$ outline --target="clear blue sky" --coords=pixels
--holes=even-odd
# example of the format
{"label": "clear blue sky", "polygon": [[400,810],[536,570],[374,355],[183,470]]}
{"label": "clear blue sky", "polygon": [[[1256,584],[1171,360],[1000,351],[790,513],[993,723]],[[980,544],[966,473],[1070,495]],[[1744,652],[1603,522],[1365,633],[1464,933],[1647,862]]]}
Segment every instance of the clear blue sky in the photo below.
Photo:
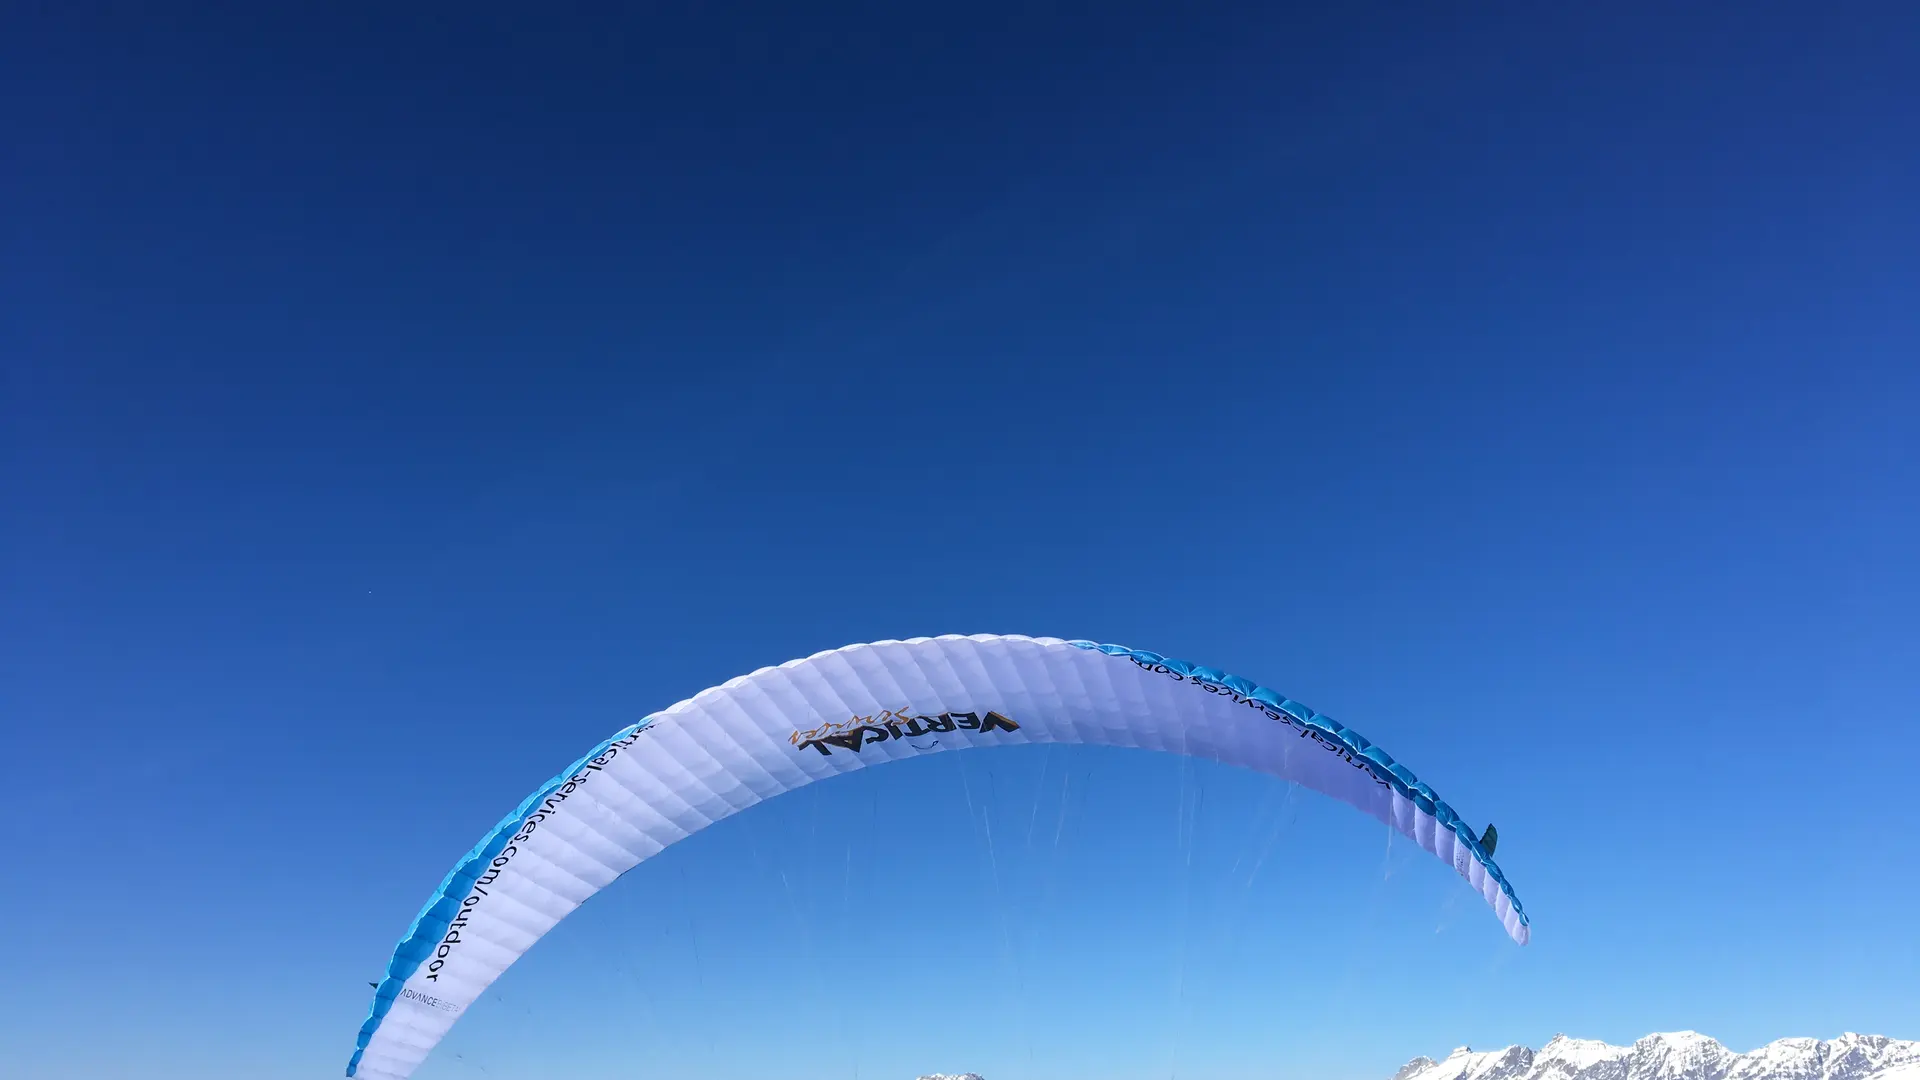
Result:
{"label": "clear blue sky", "polygon": [[1098,5],[1099,15],[928,6],[519,14],[494,5],[173,5],[16,4],[0,37],[0,514],[0,778],[14,794],[0,898],[0,1044],[20,1077],[258,1080],[339,1075],[387,952],[448,865],[528,789],[618,726],[737,673],[849,641],[946,632],[1015,632],[1113,640],[1242,672],[1353,725],[1410,763],[1476,822],[1501,825],[1501,859],[1537,925],[1522,951],[1448,871],[1347,809],[1241,774],[1142,755],[1021,751],[944,756],[810,788],[670,848],[560,926],[458,1027],[420,1077],[905,1077],[940,1068],[1014,1078],[1383,1080],[1405,1058],[1452,1048],[1695,1027],[1736,1046],[1851,1029],[1920,1038],[1920,859],[1911,765],[1920,682],[1920,150],[1913,5],[1563,11],[1340,5],[1339,13]]}

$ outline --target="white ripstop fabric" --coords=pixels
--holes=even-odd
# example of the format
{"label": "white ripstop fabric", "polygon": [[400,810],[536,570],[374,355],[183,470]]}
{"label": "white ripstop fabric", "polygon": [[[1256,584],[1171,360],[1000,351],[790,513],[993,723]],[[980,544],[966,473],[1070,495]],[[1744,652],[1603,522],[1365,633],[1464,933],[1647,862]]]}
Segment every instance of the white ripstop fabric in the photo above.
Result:
{"label": "white ripstop fabric", "polygon": [[405,1080],[474,1000],[546,932],[593,894],[663,848],[731,814],[813,781],[894,760],[977,746],[1050,743],[1131,747],[1196,756],[1268,773],[1348,803],[1390,825],[1456,869],[1487,900],[1515,939],[1525,942],[1528,928],[1504,891],[1456,835],[1345,752],[1225,688],[1144,662],[1055,639],[981,635],[882,642],[829,651],[731,680],[653,715],[529,811],[501,851],[476,864],[482,872],[448,890],[448,927],[422,921],[433,938],[366,1041],[350,1074],[369,1080]]}

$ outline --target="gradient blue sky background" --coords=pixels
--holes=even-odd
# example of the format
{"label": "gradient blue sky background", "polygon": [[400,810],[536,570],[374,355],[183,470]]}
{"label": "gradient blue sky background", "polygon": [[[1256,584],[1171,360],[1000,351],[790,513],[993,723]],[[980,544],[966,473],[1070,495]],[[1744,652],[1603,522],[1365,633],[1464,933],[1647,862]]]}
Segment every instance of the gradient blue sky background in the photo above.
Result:
{"label": "gradient blue sky background", "polygon": [[670,848],[560,926],[457,1029],[419,1077],[906,1077],[941,1068],[1015,1078],[1382,1079],[1415,1053],[1694,1027],[1743,1050],[1777,1037],[1861,1030],[1920,1039],[1920,859],[1912,773],[1920,666],[1920,197],[1920,15],[1909,5],[1499,7],[1340,5],[1339,13],[1182,5],[987,10],[978,5],[603,7],[48,4],[11,6],[0,39],[1,367],[0,779],[13,794],[0,899],[0,1044],[20,1077],[252,1080],[338,1075],[389,949],[448,865],[526,791],[618,726],[739,672],[848,642],[938,632],[1021,632],[1118,641],[1242,672],[1356,726],[1501,835],[1500,857],[1538,928],[1522,951],[1448,871],[1349,810],[1250,776],[1141,755],[1023,751],[944,756],[810,788]]}

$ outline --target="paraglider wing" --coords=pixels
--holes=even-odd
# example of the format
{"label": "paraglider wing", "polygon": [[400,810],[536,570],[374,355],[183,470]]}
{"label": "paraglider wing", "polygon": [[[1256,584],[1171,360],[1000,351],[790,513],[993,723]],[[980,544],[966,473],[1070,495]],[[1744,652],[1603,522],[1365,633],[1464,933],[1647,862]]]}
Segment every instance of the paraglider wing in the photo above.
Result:
{"label": "paraglider wing", "polygon": [[395,949],[346,1072],[366,1080],[405,1080],[475,999],[546,932],[594,893],[663,848],[729,815],[808,783],[883,762],[966,747],[1043,743],[1134,747],[1196,756],[1264,772],[1317,790],[1382,820],[1449,864],[1483,896],[1515,941],[1528,942],[1529,922],[1489,851],[1444,801],[1403,766],[1349,728],[1243,679],[1122,646],[984,634],[858,644],[758,671],[714,687],[620,731],[549,781],[498,823],[448,874]]}

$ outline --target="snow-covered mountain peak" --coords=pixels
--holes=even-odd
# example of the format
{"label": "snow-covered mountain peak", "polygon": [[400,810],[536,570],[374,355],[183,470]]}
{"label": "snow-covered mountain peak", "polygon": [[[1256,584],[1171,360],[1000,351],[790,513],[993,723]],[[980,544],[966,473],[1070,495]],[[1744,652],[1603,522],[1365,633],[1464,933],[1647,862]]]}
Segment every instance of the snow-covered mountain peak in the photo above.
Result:
{"label": "snow-covered mountain peak", "polygon": [[1533,1059],[1533,1051],[1519,1046],[1491,1052],[1475,1052],[1464,1046],[1455,1049],[1445,1060],[1437,1063],[1425,1058],[1417,1058],[1402,1067],[1394,1080],[1524,1080]]}
{"label": "snow-covered mountain peak", "polygon": [[1437,1064],[1433,1059],[1425,1056],[1418,1056],[1408,1062],[1395,1074],[1392,1080],[1409,1080],[1409,1078],[1432,1068]]}
{"label": "snow-covered mountain peak", "polygon": [[1571,1080],[1574,1076],[1586,1080],[1625,1080],[1628,1071],[1627,1060],[1632,1052],[1628,1048],[1615,1047],[1601,1041],[1573,1038],[1563,1034],[1558,1034],[1534,1055],[1534,1074],[1541,1080]]}

